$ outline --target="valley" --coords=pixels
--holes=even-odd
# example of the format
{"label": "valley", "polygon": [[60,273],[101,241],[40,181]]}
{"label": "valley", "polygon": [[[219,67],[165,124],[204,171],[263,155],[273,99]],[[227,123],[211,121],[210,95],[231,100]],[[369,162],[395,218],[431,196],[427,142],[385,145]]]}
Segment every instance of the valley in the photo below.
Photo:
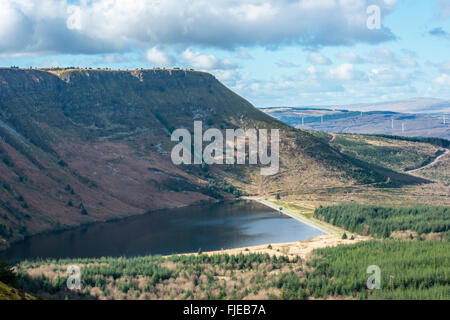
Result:
{"label": "valley", "polygon": [[[64,68],[42,69],[2,68],[0,72],[0,252],[13,262],[19,287],[34,296],[49,299],[409,299],[447,299],[445,264],[448,259],[449,205],[449,143],[446,132],[419,137],[379,134],[370,128],[360,134],[337,132],[316,126],[295,128],[285,117],[273,118],[230,90],[209,73],[178,69],[97,70]],[[202,122],[205,128],[230,129],[278,129],[280,133],[279,173],[269,176],[260,175],[262,165],[209,165],[205,163],[176,165],[171,160],[171,133],[180,127],[194,133],[194,120]],[[367,264],[379,263],[397,279],[392,285],[385,277],[383,290],[375,293],[365,289]],[[67,290],[67,266],[73,264],[82,267],[83,290]],[[435,258],[422,279],[417,276],[423,262],[430,258],[431,251]],[[407,275],[403,279],[394,265],[399,261]],[[374,253],[383,251],[383,260]]]}
{"label": "valley", "polygon": [[[265,114],[225,87],[210,74],[190,70],[166,69],[120,71],[83,69],[18,69],[2,68],[0,72],[0,135],[0,190],[0,245],[4,247],[32,235],[51,230],[61,230],[95,222],[121,218],[154,210],[227,200],[241,194],[268,196],[278,193],[310,196],[312,201],[320,201],[320,194],[366,185],[382,186],[386,188],[417,188],[432,181],[375,165],[347,155],[334,148],[325,138],[314,133],[293,128]],[[273,176],[266,177],[259,175],[259,166],[220,165],[214,166],[192,165],[175,166],[170,160],[170,149],[174,144],[170,139],[170,132],[176,128],[193,129],[193,120],[201,120],[209,128],[264,128],[280,130],[280,172]],[[437,197],[431,200],[440,203],[448,201]]]}
{"label": "valley", "polygon": [[[407,319],[422,312],[448,314],[450,287],[450,0],[415,1],[411,0],[189,0],[0,0],[0,297],[1,315],[18,314],[23,309],[40,315],[93,317],[98,306],[99,317],[140,314],[171,319],[288,319],[310,313],[328,318],[368,313],[383,318],[396,308]],[[350,312],[361,306],[363,313]]]}

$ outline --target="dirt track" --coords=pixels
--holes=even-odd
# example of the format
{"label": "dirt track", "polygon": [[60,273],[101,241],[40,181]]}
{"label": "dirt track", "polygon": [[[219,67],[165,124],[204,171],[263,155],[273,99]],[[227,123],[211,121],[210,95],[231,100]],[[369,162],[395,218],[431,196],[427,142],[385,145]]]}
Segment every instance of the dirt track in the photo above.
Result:
{"label": "dirt track", "polygon": [[447,150],[441,155],[437,157],[430,163],[422,167],[415,169],[406,171],[406,173],[411,173],[422,170],[429,167],[433,166],[435,164],[441,159],[449,153],[450,151],[449,149],[445,149]]}

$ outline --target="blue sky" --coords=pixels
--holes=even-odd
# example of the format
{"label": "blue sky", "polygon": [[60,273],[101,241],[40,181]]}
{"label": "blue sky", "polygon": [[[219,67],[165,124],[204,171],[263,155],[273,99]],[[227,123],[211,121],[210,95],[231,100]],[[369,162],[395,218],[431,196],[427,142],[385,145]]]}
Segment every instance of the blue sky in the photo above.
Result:
{"label": "blue sky", "polygon": [[[345,105],[355,103],[387,101],[418,97],[450,98],[450,0],[256,0],[245,1],[231,0],[139,0],[133,1],[113,0],[58,1],[3,0],[0,4],[0,65],[27,67],[75,66],[96,68],[101,67],[126,69],[177,66],[210,72],[232,89],[259,107],[288,105],[293,106]],[[369,30],[366,23],[370,15],[365,11],[369,5],[377,5],[381,11],[381,28]]]}

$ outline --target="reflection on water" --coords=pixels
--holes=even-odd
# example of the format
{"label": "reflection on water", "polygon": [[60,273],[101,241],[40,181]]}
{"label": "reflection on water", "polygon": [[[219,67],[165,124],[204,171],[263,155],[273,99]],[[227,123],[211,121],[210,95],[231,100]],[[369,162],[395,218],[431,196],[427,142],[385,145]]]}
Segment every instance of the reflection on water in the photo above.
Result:
{"label": "reflection on water", "polygon": [[82,227],[76,229],[34,236],[14,245],[8,251],[0,253],[9,259],[42,258],[122,256],[132,256],[154,254],[165,254],[195,252],[200,248],[204,251],[216,250],[270,243],[291,242],[321,235],[321,232],[260,204],[252,201],[240,201],[232,203],[227,203],[163,210],[114,222],[100,223]]}

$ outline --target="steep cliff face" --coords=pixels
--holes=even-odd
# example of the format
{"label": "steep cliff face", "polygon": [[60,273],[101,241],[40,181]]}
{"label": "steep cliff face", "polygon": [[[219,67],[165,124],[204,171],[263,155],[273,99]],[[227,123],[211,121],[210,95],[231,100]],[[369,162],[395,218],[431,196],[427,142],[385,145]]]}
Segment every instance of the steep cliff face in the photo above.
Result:
{"label": "steep cliff face", "polygon": [[215,200],[208,195],[207,182],[181,170],[170,162],[167,155],[169,140],[169,117],[171,125],[178,125],[176,119],[176,100],[184,101],[184,112],[192,112],[189,116],[201,118],[208,116],[211,112],[205,112],[207,101],[203,102],[192,94],[195,87],[202,88],[206,91],[219,83],[211,75],[200,73],[142,71],[130,72],[88,71],[81,70],[50,73],[45,71],[2,69],[0,73],[0,188],[0,241],[12,241],[51,228],[60,228],[120,216],[141,213],[150,210]]}
{"label": "steep cliff face", "polygon": [[[347,185],[356,181],[369,183],[384,181],[390,174],[374,172],[364,164],[354,162],[333,149],[324,141],[305,132],[291,128],[259,111],[248,102],[225,87],[211,75],[201,72],[178,70],[147,70],[125,71],[93,70],[40,70],[0,69],[0,245],[46,230],[61,228],[164,208],[217,200],[218,194],[207,187],[213,182],[225,180],[251,193],[267,193]],[[281,173],[263,179],[252,166],[220,166],[203,170],[197,166],[174,166],[170,160],[170,151],[174,144],[170,139],[170,132],[177,127],[192,130],[194,120],[202,120],[205,127],[226,128],[281,128]],[[410,182],[421,182],[413,177]]]}

